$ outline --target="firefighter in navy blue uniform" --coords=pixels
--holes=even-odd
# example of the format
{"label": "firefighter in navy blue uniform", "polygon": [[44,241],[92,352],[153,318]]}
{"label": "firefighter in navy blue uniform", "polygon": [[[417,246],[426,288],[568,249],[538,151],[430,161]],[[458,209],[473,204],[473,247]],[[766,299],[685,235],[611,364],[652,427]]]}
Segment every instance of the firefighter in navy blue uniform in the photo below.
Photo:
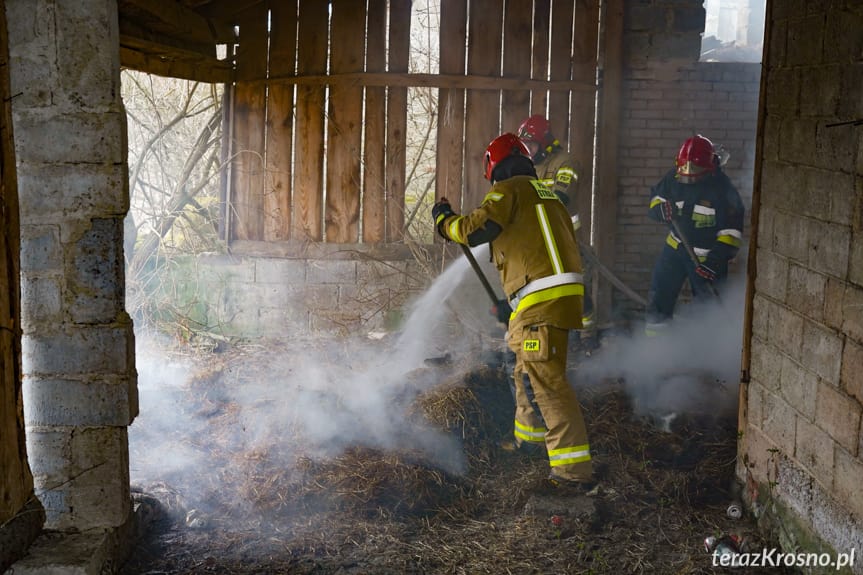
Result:
{"label": "firefighter in navy blue uniform", "polygon": [[516,444],[545,445],[551,468],[549,483],[554,486],[566,485],[582,489],[589,488],[594,476],[586,428],[577,398],[566,377],[568,331],[581,327],[583,286],[581,262],[575,233],[567,210],[558,197],[538,179],[528,151],[515,134],[506,133],[491,141],[485,155],[485,176],[493,185],[478,208],[465,215],[457,215],[444,197],[435,204],[432,213],[438,233],[446,239],[470,246],[491,242],[490,251],[509,301],[500,302],[497,309],[506,311],[509,317],[498,317],[508,324],[507,343],[516,356],[514,375],[516,398],[514,436]]}
{"label": "firefighter in navy blue uniform", "polygon": [[[539,179],[556,193],[572,213],[571,218],[576,233],[581,227],[576,201],[571,202],[577,191],[579,177],[573,159],[563,148],[559,140],[553,136],[549,121],[542,115],[535,114],[522,121],[517,134],[529,151]],[[593,307],[589,289],[592,270],[584,269],[586,287],[583,302],[583,329],[587,330],[593,327]]]}
{"label": "firefighter in navy blue uniform", "polygon": [[[712,297],[709,281],[717,288],[726,280],[729,261],[735,257],[741,244],[744,219],[744,208],[737,190],[721,169],[720,157],[711,141],[700,134],[686,140],[678,152],[675,169],[670,170],[651,190],[649,218],[668,224],[669,230],[662,251],[654,267],[649,291],[645,330],[648,335],[655,335],[665,328],[672,317],[678,296],[685,280],[689,280],[693,297],[702,300]],[[699,264],[695,263],[687,252],[684,240],[692,247]]]}

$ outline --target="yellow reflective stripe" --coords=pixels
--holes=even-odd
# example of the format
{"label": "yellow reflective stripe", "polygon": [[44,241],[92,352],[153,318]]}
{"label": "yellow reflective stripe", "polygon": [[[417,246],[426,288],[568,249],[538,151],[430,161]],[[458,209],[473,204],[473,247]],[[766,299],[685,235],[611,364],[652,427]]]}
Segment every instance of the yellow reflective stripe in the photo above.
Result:
{"label": "yellow reflective stripe", "polygon": [[547,251],[555,274],[563,273],[563,265],[560,256],[548,218],[547,213],[543,204],[535,204],[537,215]]}
{"label": "yellow reflective stripe", "polygon": [[717,241],[739,248],[741,244],[741,239],[728,235],[721,235],[717,237]]}
{"label": "yellow reflective stripe", "polygon": [[574,284],[566,284],[549,288],[531,293],[520,299],[518,305],[511,315],[510,319],[514,318],[519,312],[539,303],[563,297],[575,295],[584,295],[584,288],[583,284]]}
{"label": "yellow reflective stripe", "polygon": [[665,201],[665,199],[659,196],[655,196],[651,199],[650,206],[649,206],[652,210],[652,208],[661,203]]}
{"label": "yellow reflective stripe", "polygon": [[514,435],[519,438],[527,441],[540,442],[544,442],[548,430],[544,427],[532,427],[522,424],[517,420],[515,420],[514,431]]}
{"label": "yellow reflective stripe", "polygon": [[454,241],[458,243],[465,243],[465,240],[462,238],[460,230],[460,223],[465,216],[457,216],[448,224],[446,228],[448,236]]}
{"label": "yellow reflective stripe", "polygon": [[573,180],[577,180],[577,175],[573,169],[566,167],[561,167],[556,174],[556,180],[564,184],[569,185]]}
{"label": "yellow reflective stripe", "polygon": [[725,235],[738,238],[742,238],[742,232],[736,229],[732,228],[725,228],[727,229],[722,229],[717,232],[717,236],[721,236]]}
{"label": "yellow reflective stripe", "polygon": [[666,244],[673,248],[673,249],[677,249],[679,245],[680,242],[670,233],[669,233],[666,238]]}
{"label": "yellow reflective stripe", "polygon": [[589,444],[579,445],[579,446],[555,449],[548,452],[550,465],[552,467],[577,463],[591,460]]}
{"label": "yellow reflective stripe", "polygon": [[495,202],[500,200],[504,197],[502,193],[490,191],[485,196],[482,203],[486,203],[487,201],[491,201]]}
{"label": "yellow reflective stripe", "polygon": [[726,228],[724,229],[720,229],[717,233],[717,240],[721,242],[725,243],[734,247],[739,247],[742,239],[742,231],[734,228]]}

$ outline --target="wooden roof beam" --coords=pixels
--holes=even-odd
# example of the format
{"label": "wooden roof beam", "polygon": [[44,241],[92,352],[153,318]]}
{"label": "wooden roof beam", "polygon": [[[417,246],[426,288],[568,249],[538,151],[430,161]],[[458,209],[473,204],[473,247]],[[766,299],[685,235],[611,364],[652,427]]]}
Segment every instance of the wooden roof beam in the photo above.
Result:
{"label": "wooden roof beam", "polygon": [[173,0],[118,0],[118,7],[121,20],[127,20],[131,18],[139,22],[146,22],[146,27],[151,29],[155,32],[180,39],[186,39],[194,42],[208,44],[222,44],[233,43],[235,39],[234,28],[231,22],[206,17],[200,13]]}

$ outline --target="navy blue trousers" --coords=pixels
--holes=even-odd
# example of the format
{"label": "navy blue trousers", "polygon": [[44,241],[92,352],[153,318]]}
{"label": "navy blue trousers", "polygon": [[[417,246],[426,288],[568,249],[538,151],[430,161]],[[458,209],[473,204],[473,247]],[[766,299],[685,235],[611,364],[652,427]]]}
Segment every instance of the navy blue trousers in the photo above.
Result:
{"label": "navy blue trousers", "polygon": [[[682,245],[676,249],[666,244],[656,262],[652,273],[651,282],[648,294],[648,302],[645,319],[648,325],[664,324],[673,317],[675,306],[684,282],[689,280],[694,299],[701,301],[709,301],[713,296],[707,281],[695,273],[695,265]],[[727,275],[727,264],[716,270],[717,276],[714,286],[719,287],[724,281]]]}

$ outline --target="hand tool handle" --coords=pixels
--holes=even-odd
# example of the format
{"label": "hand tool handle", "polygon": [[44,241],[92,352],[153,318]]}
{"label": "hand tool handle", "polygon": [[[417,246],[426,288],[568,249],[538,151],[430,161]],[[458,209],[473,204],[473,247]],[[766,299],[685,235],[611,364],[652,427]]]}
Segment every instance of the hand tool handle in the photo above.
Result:
{"label": "hand tool handle", "polygon": [[[690,258],[696,267],[701,263],[698,258],[685,235],[678,224],[676,219],[672,218],[671,222],[676,233]],[[713,283],[709,281],[706,281],[713,296],[719,299],[719,294],[717,289]]]}
{"label": "hand tool handle", "polygon": [[491,300],[493,305],[497,305],[499,299],[476,260],[468,246],[464,244],[459,244],[461,247],[472,268],[473,268]]}

